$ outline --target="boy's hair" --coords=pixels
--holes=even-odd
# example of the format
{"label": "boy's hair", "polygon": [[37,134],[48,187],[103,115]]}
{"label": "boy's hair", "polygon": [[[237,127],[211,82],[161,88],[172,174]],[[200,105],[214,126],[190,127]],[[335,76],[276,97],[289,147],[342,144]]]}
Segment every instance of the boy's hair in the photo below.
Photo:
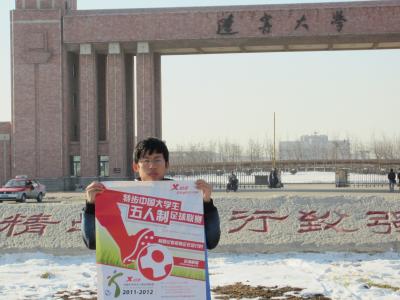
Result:
{"label": "boy's hair", "polygon": [[136,163],[147,154],[160,153],[162,154],[166,163],[170,162],[169,161],[169,152],[167,147],[165,143],[161,140],[157,138],[153,137],[149,137],[137,143],[137,144],[134,151],[134,162]]}

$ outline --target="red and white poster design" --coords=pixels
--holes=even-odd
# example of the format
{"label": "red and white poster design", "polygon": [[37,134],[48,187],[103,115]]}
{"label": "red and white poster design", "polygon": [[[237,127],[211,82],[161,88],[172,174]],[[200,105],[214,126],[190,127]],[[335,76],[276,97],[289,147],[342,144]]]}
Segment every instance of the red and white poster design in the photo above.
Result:
{"label": "red and white poster design", "polygon": [[209,298],[206,283],[207,276],[204,231],[204,220],[202,195],[193,182],[173,181],[139,182],[103,182],[106,190],[96,196],[96,259],[98,271],[98,299],[199,299],[203,300]]}

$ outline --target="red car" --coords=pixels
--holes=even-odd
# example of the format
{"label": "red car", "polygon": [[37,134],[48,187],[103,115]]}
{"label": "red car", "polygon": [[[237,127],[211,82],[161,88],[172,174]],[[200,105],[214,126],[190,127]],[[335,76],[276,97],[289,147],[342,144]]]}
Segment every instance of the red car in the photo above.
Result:
{"label": "red car", "polygon": [[3,201],[8,201],[8,200],[20,202],[26,202],[26,199],[36,199],[38,203],[42,201],[46,193],[46,187],[38,182],[37,180],[29,179],[27,176],[21,175],[15,178],[8,181],[0,190],[0,203]]}

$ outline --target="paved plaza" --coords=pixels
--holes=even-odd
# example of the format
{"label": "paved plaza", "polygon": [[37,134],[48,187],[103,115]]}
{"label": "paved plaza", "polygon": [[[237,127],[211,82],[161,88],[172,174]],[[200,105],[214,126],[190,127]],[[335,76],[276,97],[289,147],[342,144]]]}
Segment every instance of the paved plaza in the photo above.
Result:
{"label": "paved plaza", "polygon": [[[230,198],[234,199],[241,198],[247,199],[252,198],[256,199],[269,198],[274,195],[278,195],[282,196],[287,195],[294,196],[296,195],[303,196],[319,197],[324,198],[328,196],[348,195],[355,196],[379,196],[389,200],[394,199],[400,199],[400,192],[398,189],[391,193],[386,185],[373,186],[369,187],[364,186],[356,187],[337,188],[332,184],[285,184],[284,188],[278,189],[271,189],[267,187],[262,187],[255,189],[241,189],[237,192],[229,192],[214,190],[213,197],[216,201],[223,198]],[[85,201],[85,196],[84,192],[48,192],[43,200],[44,203],[67,203]],[[37,204],[37,201],[29,200],[24,204],[17,203],[13,201],[8,202],[4,202],[1,204],[15,204],[20,205]]]}

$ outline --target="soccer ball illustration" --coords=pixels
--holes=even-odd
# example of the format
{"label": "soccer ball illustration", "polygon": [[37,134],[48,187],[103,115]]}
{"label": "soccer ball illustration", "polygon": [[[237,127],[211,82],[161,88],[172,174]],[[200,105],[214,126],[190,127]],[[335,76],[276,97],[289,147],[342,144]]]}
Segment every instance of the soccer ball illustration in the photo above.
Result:
{"label": "soccer ball illustration", "polygon": [[149,280],[154,281],[158,281],[162,280],[167,277],[171,273],[173,265],[173,257],[167,247],[157,244],[149,244],[148,246],[142,249],[137,260],[138,264],[138,268],[142,275]]}

